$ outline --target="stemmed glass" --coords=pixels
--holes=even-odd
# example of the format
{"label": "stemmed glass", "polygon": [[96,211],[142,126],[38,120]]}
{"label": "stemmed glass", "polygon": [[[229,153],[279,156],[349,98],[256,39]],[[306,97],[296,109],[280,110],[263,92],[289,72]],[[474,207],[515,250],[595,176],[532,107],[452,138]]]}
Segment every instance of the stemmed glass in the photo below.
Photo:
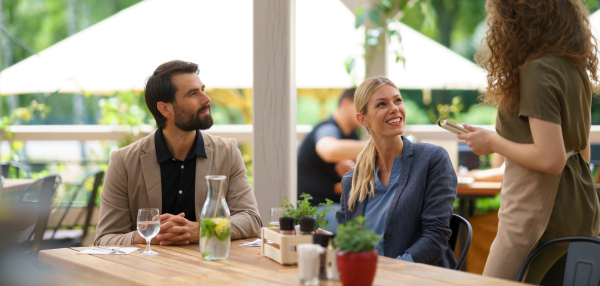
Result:
{"label": "stemmed glass", "polygon": [[284,208],[282,207],[276,207],[270,209],[270,214],[269,227],[279,227],[279,218],[282,217],[283,217],[284,212]]}
{"label": "stemmed glass", "polygon": [[156,208],[142,208],[138,210],[137,225],[137,229],[139,233],[142,237],[146,239],[147,243],[147,248],[142,252],[138,255],[157,255],[160,253],[150,250],[150,243],[151,239],[155,237],[159,233],[160,229],[160,221],[159,210]]}

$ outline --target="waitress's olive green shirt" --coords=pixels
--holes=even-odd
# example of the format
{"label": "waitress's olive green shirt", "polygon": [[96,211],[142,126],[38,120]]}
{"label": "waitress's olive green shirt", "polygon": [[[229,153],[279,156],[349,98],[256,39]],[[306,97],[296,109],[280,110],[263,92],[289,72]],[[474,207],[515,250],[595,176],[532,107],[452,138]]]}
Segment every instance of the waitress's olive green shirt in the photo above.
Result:
{"label": "waitress's olive green shirt", "polygon": [[[552,55],[544,55],[531,61],[520,70],[520,98],[517,110],[506,114],[499,113],[496,122],[496,129],[499,134],[509,140],[518,143],[534,143],[529,123],[529,118],[536,118],[561,125],[564,145],[567,152],[586,149],[588,142],[591,123],[591,105],[592,101],[591,88],[588,76],[584,68],[571,66],[564,58]],[[550,220],[541,241],[546,241],[556,237],[574,235],[598,235],[600,207],[589,166],[581,155],[575,155],[568,159],[565,167],[562,173]],[[527,184],[526,179],[522,184]]]}

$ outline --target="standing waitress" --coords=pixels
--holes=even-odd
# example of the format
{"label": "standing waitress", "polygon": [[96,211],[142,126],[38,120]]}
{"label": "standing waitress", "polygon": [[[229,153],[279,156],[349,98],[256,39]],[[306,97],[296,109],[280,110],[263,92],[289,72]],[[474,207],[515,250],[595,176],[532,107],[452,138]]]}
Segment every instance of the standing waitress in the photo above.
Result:
{"label": "standing waitress", "polygon": [[[491,247],[483,275],[514,280],[529,253],[539,245],[553,238],[576,235],[595,236],[600,233],[600,207],[588,163],[590,159],[589,135],[591,124],[592,91],[596,91],[598,79],[597,70],[596,41],[591,32],[587,9],[580,0],[488,0],[486,6],[489,28],[482,48],[475,57],[489,72],[487,93],[482,96],[484,103],[497,106],[496,133],[465,125],[471,133],[460,135],[477,155],[498,153],[506,157],[506,163],[499,215],[498,233]],[[568,251],[566,246],[558,246],[544,252],[530,267],[526,282],[538,284],[551,266]]]}

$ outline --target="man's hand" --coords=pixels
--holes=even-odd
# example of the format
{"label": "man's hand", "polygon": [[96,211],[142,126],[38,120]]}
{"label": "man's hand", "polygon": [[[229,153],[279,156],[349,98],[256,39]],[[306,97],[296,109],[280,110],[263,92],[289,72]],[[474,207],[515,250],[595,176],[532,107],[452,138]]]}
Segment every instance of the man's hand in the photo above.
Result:
{"label": "man's hand", "polygon": [[[199,241],[199,224],[196,222],[191,222],[184,218],[184,212],[176,216],[168,213],[160,216],[161,226],[159,233],[156,237],[151,240],[151,244],[170,245],[185,245]],[[141,237],[137,231],[134,233],[134,243],[139,244],[145,243],[145,239]]]}
{"label": "man's hand", "polygon": [[[157,237],[157,239],[160,243],[160,245],[186,245],[192,243],[197,243],[199,240],[199,223],[190,221],[184,218],[184,212],[176,216],[169,214],[163,214],[161,217],[161,223],[164,219],[166,223],[161,225],[161,232]],[[164,227],[164,231],[162,231],[164,225],[168,225]]]}
{"label": "man's hand", "polygon": [[352,160],[343,160],[335,164],[335,170],[338,175],[340,178],[344,176],[344,174],[354,167],[357,164]]}
{"label": "man's hand", "polygon": [[181,213],[178,215],[174,215],[166,213],[166,214],[161,215],[160,219],[161,221],[161,229],[159,233],[156,238],[160,245],[185,245],[190,244],[188,240],[190,237],[188,223],[189,225],[189,221],[184,217],[185,213]]}

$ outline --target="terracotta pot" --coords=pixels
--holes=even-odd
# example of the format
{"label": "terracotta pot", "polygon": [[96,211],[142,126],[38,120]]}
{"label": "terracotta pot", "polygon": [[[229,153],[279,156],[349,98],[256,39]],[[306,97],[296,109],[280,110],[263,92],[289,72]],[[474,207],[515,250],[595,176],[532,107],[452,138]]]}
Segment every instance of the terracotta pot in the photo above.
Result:
{"label": "terracotta pot", "polygon": [[376,272],[377,267],[378,253],[376,249],[372,251],[356,252],[345,253],[339,250],[336,254],[336,259],[340,280],[344,286],[367,286],[372,285]]}

